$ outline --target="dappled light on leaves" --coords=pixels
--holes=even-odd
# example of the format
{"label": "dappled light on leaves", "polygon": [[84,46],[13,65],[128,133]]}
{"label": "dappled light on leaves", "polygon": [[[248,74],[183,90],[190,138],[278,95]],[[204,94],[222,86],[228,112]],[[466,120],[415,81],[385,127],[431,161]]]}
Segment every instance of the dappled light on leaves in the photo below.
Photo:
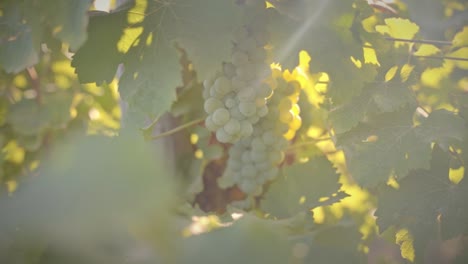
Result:
{"label": "dappled light on leaves", "polygon": [[0,5],[0,262],[25,264],[86,263],[250,263],[320,264],[349,263],[466,263],[468,227],[466,164],[468,160],[468,28],[466,24],[467,5],[462,0],[371,0],[319,0],[241,0],[23,1],[5,0]]}

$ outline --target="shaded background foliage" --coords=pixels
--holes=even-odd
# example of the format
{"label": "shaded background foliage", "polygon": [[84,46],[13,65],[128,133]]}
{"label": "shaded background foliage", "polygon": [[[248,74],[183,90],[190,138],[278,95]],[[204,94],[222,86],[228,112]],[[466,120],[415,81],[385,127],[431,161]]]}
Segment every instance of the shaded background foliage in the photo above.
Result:
{"label": "shaded background foliage", "polygon": [[[10,1],[0,3],[0,260],[6,263],[193,263],[268,263],[464,263],[467,258],[468,188],[466,183],[468,96],[468,4],[461,0],[427,1],[334,0],[328,1],[268,0],[271,42],[269,46],[272,62],[280,63],[286,75],[302,83],[300,100],[302,127],[291,141],[279,179],[266,185],[266,192],[256,199],[256,209],[246,212],[233,206],[246,197],[238,188],[220,189],[215,182],[226,166],[227,145],[219,144],[198,120],[204,117],[201,82],[215,72],[230,56],[232,32],[241,25],[244,16],[255,16],[242,8],[248,1],[211,0],[137,1],[111,1],[109,12],[95,10],[103,2],[87,0]],[[156,141],[150,139],[181,124],[185,129]]]}

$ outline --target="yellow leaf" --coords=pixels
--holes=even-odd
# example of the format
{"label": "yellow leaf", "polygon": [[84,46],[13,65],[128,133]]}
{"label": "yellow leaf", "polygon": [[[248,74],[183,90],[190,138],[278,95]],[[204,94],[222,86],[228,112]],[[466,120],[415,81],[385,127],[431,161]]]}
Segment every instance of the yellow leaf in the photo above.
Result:
{"label": "yellow leaf", "polygon": [[462,166],[457,169],[454,169],[450,168],[449,171],[449,178],[452,183],[457,184],[464,178],[464,167]]}
{"label": "yellow leaf", "polygon": [[393,79],[395,76],[398,69],[398,66],[393,66],[393,67],[389,69],[385,75],[385,82],[387,82]]}
{"label": "yellow leaf", "polygon": [[[385,19],[385,25],[377,25],[375,30],[381,34],[386,34],[394,38],[413,39],[416,34],[419,30],[419,26],[407,19],[397,18],[389,18]],[[395,42],[395,46],[397,47],[406,43],[400,42]]]}
{"label": "yellow leaf", "polygon": [[403,65],[400,71],[400,77],[403,82],[407,81],[411,73],[414,68],[414,65],[406,64],[404,65]]}
{"label": "yellow leaf", "polygon": [[468,26],[465,26],[462,31],[458,32],[454,37],[452,43],[452,47],[457,47],[468,46]]}
{"label": "yellow leaf", "polygon": [[432,88],[440,88],[440,84],[442,80],[448,77],[452,71],[455,64],[451,61],[445,61],[443,65],[443,66],[435,68],[429,68],[425,70],[424,71],[421,75],[421,82],[424,86]]}
{"label": "yellow leaf", "polygon": [[402,257],[410,261],[410,262],[414,262],[415,255],[413,243],[413,238],[409,231],[406,229],[402,229],[397,232],[396,237],[396,243],[400,245],[400,248]]}
{"label": "yellow leaf", "polygon": [[468,47],[463,47],[451,53],[450,53],[446,55],[450,57],[457,58],[466,59],[467,61],[455,61],[455,65],[460,68],[468,71]]}
{"label": "yellow leaf", "polygon": [[440,49],[437,47],[431,44],[422,44],[419,48],[414,54],[416,56],[430,56],[436,54],[440,52]]}
{"label": "yellow leaf", "polygon": [[380,66],[380,64],[377,58],[377,56],[374,48],[371,47],[370,43],[365,43],[365,45],[363,48],[364,59],[364,63],[367,63],[376,65]]}

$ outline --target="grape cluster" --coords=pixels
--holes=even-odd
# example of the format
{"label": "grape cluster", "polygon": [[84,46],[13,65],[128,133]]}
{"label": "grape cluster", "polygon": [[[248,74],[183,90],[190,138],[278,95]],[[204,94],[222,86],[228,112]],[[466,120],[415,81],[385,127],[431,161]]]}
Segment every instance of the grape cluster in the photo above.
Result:
{"label": "grape cluster", "polygon": [[236,184],[242,191],[251,196],[258,196],[263,192],[262,187],[266,182],[275,178],[278,173],[278,167],[283,161],[285,157],[284,152],[288,145],[288,140],[295,136],[295,132],[301,127],[301,120],[299,114],[299,108],[297,104],[300,91],[300,86],[298,82],[294,81],[287,82],[283,79],[280,70],[275,70],[269,83],[274,91],[273,95],[269,98],[267,104],[270,110],[254,127],[252,135],[237,142],[229,148],[229,157],[224,174],[218,180],[218,185],[222,188],[226,188]]}
{"label": "grape cluster", "polygon": [[265,78],[270,75],[270,68],[266,61],[267,55],[265,48],[267,43],[268,35],[262,19],[258,19],[247,26],[241,27],[234,35],[231,62],[223,63],[222,72],[217,74],[214,79],[205,81],[203,94],[204,100],[204,109],[208,115],[205,121],[205,125],[207,129],[216,133],[217,140],[223,143],[235,143],[241,139],[249,137],[253,132],[253,126],[269,112],[265,101],[272,95],[272,90],[268,84],[264,82]]}

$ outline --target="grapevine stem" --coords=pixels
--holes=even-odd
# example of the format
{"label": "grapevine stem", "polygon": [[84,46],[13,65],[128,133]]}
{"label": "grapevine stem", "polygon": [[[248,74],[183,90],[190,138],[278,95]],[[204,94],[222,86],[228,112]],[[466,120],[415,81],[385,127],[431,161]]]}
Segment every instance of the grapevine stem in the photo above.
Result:
{"label": "grapevine stem", "polygon": [[414,56],[417,57],[423,58],[436,59],[451,60],[464,61],[468,61],[468,58],[449,57],[441,56],[425,56],[419,55],[421,56]]}
{"label": "grapevine stem", "polygon": [[452,45],[452,42],[448,41],[429,40],[421,40],[407,39],[399,38],[385,37],[386,40],[395,41],[415,43],[431,44],[438,45],[446,45],[448,46]]}
{"label": "grapevine stem", "polygon": [[161,138],[164,137],[169,136],[178,132],[189,127],[196,125],[204,121],[204,118],[200,118],[189,122],[175,128],[165,132],[159,134],[151,137],[152,140],[156,140]]}

